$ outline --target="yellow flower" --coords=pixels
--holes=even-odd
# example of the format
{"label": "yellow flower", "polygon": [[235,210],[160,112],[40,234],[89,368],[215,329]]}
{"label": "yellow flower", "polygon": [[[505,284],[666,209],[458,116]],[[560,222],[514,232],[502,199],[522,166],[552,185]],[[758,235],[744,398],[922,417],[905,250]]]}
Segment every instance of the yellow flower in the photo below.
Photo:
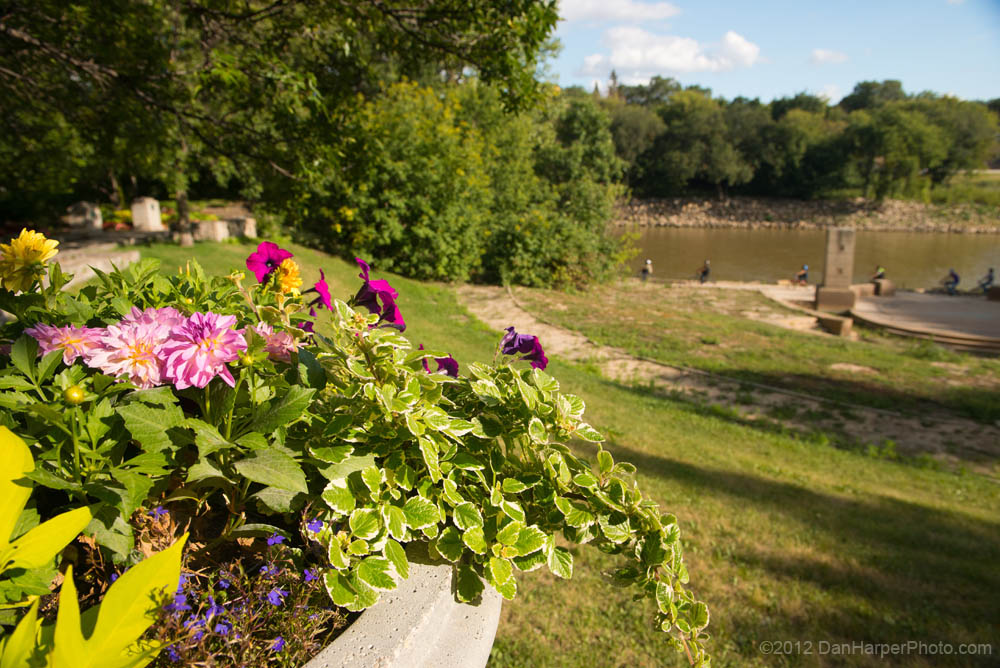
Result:
{"label": "yellow flower", "polygon": [[20,235],[8,244],[0,244],[0,281],[5,288],[15,292],[25,290],[31,286],[35,278],[44,273],[44,264],[57,254],[58,241],[48,239],[41,233],[22,229]]}
{"label": "yellow flower", "polygon": [[286,258],[280,264],[278,268],[278,284],[282,293],[290,293],[295,295],[299,295],[299,289],[303,282],[300,273],[299,266],[291,258]]}

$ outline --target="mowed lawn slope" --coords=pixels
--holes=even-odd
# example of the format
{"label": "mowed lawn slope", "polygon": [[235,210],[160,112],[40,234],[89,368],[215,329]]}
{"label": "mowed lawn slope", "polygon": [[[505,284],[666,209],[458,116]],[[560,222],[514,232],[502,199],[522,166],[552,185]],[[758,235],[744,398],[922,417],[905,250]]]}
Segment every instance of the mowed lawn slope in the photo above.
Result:
{"label": "mowed lawn slope", "polygon": [[[639,483],[649,497],[680,518],[692,587],[711,608],[711,649],[716,666],[884,666],[996,665],[1000,658],[1000,484],[984,476],[925,469],[842,450],[751,425],[727,415],[603,379],[590,370],[553,359],[549,369],[566,391],[581,395],[587,402],[589,419],[607,435],[614,456],[637,464]],[[562,582],[544,570],[520,575],[518,599],[505,605],[490,666],[682,666],[686,664],[651,626],[652,610],[644,603],[632,603],[630,591],[612,587],[601,573],[615,566],[615,559],[587,546],[575,547],[574,579]],[[451,353],[462,363],[490,360],[499,336],[468,316],[448,285],[422,283],[376,272],[396,286],[410,341]],[[166,245],[142,248],[143,256],[160,258],[167,273],[193,256],[212,273],[224,274],[242,264],[253,245],[222,244],[183,249]],[[347,299],[360,285],[354,265],[293,245],[308,286],[324,268],[334,296]],[[954,642],[952,656],[829,654],[835,643]],[[958,656],[957,643],[991,643],[993,656]],[[761,641],[791,641],[792,654],[762,654]]]}

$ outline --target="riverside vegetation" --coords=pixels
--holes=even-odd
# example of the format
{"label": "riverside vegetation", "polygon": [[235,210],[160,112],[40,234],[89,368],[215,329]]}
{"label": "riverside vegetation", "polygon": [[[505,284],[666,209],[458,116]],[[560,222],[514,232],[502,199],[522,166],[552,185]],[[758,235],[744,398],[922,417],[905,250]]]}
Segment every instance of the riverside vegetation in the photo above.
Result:
{"label": "riverside vegetation", "polygon": [[[2,620],[15,625],[1,647],[3,665],[68,665],[80,651],[95,665],[144,666],[160,652],[157,662],[302,664],[320,636],[310,609],[363,611],[407,578],[410,566],[402,545],[422,544],[432,559],[454,565],[455,597],[470,603],[489,585],[509,600],[516,597],[518,572],[542,568],[565,580],[574,574],[573,545],[588,544],[621,559],[610,579],[651,603],[646,608],[671,645],[693,665],[707,665],[708,607],[687,590],[679,521],[641,493],[634,468],[598,445],[592,464],[568,443],[602,443],[603,436],[582,419],[585,403],[544,372],[548,362],[538,338],[508,327],[487,363],[465,361],[466,375],[451,354],[415,347],[400,333],[406,329],[399,293],[358,258],[360,287],[349,303],[332,298],[323,270],[308,291],[292,252],[264,241],[242,261],[248,271],[209,277],[195,260],[165,278],[155,258],[105,274],[73,296],[61,290],[69,279],[54,261],[57,243],[27,230],[0,249],[0,305],[16,317],[1,331],[10,350],[0,358],[3,446],[25,464],[11,474],[2,493],[22,502],[3,509],[10,549],[4,551],[4,608],[31,608]],[[55,566],[65,567],[54,631],[36,616],[56,574]],[[73,570],[102,602],[83,616],[89,639],[81,637]],[[201,577],[178,583],[184,542],[184,563]],[[55,548],[39,554],[37,536],[47,531]],[[145,562],[142,558],[161,540],[173,546]],[[73,555],[55,554],[81,530]],[[139,578],[168,558],[160,578]],[[33,483],[35,504],[18,513]],[[324,606],[315,598],[320,582],[329,598]],[[136,636],[152,625],[152,636],[137,644]]]}
{"label": "riverside vegetation", "polygon": [[[638,480],[650,497],[678,514],[692,586],[712,607],[710,648],[715,666],[828,666],[829,655],[761,655],[759,642],[773,640],[905,642],[913,639],[992,643],[996,603],[992,594],[1000,584],[992,565],[1000,556],[1000,491],[990,478],[958,469],[916,467],[756,424],[597,375],[591,367],[550,359],[549,371],[560,378],[561,388],[584,398],[590,422],[609,436],[605,446],[616,458],[636,462]],[[635,605],[628,589],[608,589],[606,575],[618,566],[613,556],[565,545],[575,555],[572,587],[545,572],[521,579],[517,599],[505,603],[490,664],[497,666],[564,666],[595,665],[682,666],[687,659],[664,652],[644,607]],[[897,387],[900,398],[916,387],[935,403],[939,397],[929,390],[939,362],[961,365],[970,383],[996,375],[988,360],[875,339],[844,350],[845,343],[726,317],[726,328],[707,335],[695,321],[700,309],[689,301],[669,305],[677,310],[661,335],[675,337],[688,365],[708,354],[720,363],[754,358],[751,350],[728,350],[731,337],[757,335],[775,365],[800,342],[813,342],[809,354],[828,354],[832,360],[870,350],[864,363],[925,363],[923,374],[914,366]],[[392,283],[407,299],[407,334],[431,349],[447,350],[460,362],[489,362],[497,333],[479,324],[460,304],[452,286],[391,277]],[[307,283],[318,279],[321,266],[334,293],[351,291],[357,269],[312,250],[291,245]],[[633,331],[652,333],[643,322],[648,305],[635,293],[614,312],[615,327],[606,330],[614,345],[626,346]],[[992,656],[889,656],[877,665],[938,666],[993,665],[997,648]],[[194,256],[219,267],[238,263],[253,247],[237,244],[195,246]],[[143,248],[144,256],[159,258],[166,275],[185,263],[192,251],[168,245]],[[571,306],[578,297],[561,293],[539,293],[540,315],[551,320],[564,302]],[[876,665],[873,657],[856,655],[836,657],[844,665]],[[816,364],[806,374],[820,384],[828,372]],[[576,442],[574,450],[592,455],[595,446]],[[636,346],[635,351],[652,356],[653,350]],[[709,327],[723,319],[712,315]]]}

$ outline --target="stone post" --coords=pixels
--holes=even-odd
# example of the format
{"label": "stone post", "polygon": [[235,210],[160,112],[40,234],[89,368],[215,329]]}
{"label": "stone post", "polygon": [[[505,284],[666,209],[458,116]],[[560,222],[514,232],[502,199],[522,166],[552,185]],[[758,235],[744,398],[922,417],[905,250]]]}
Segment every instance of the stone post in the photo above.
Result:
{"label": "stone post", "polygon": [[69,207],[65,216],[63,216],[63,220],[67,225],[93,231],[101,231],[103,228],[103,220],[100,208],[95,204],[89,202],[81,201]]}
{"label": "stone post", "polygon": [[133,229],[137,231],[150,232],[158,232],[166,230],[162,222],[159,203],[156,199],[148,197],[144,197],[134,200],[131,206]]}
{"label": "stone post", "polygon": [[817,288],[815,309],[819,310],[839,312],[851,310],[855,302],[855,293],[850,289],[853,273],[855,246],[855,230],[850,228],[829,228],[827,234],[824,277],[822,285]]}

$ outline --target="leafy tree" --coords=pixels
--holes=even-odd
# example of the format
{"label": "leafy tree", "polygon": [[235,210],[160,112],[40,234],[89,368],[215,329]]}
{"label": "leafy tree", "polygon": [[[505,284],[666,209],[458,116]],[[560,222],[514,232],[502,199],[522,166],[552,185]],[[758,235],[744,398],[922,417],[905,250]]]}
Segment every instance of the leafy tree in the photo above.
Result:
{"label": "leafy tree", "polygon": [[[378,92],[382,80],[422,71],[432,61],[452,70],[472,66],[484,80],[496,82],[509,108],[527,106],[540,90],[534,76],[537,54],[558,19],[554,4],[543,0],[469,4],[461,0],[441,0],[417,6],[398,1],[365,0],[344,4],[257,0],[172,0],[83,2],[40,0],[7,4],[0,26],[0,116],[25,105],[49,115],[62,112],[69,127],[117,170],[147,168],[149,177],[165,179],[176,164],[207,164],[216,177],[241,181],[249,195],[267,194],[268,205],[298,218],[307,194],[324,186],[335,152],[319,163],[312,154],[314,146],[338,135],[359,103],[358,94]],[[149,156],[146,165],[115,165],[112,135],[124,138],[128,153]],[[27,156],[22,145],[8,142],[6,150],[17,156]],[[183,196],[187,178],[179,178],[170,186]],[[132,125],[117,126],[125,118],[133,119]]]}
{"label": "leafy tree", "polygon": [[771,112],[773,117],[776,121],[781,119],[790,111],[794,109],[798,109],[821,114],[827,110],[828,104],[823,98],[805,92],[801,92],[792,97],[784,97],[776,99],[771,102]]}
{"label": "leafy tree", "polygon": [[605,106],[611,117],[610,128],[614,143],[616,154],[624,161],[628,176],[628,183],[636,183],[642,180],[642,165],[639,161],[640,156],[652,147],[656,139],[666,128],[660,116],[647,107],[632,104],[610,103]]}
{"label": "leafy tree", "polygon": [[666,195],[679,192],[695,181],[714,186],[720,198],[724,195],[726,187],[748,182],[753,174],[752,167],[741,156],[728,131],[723,108],[720,103],[702,92],[690,89],[675,93],[668,104],[657,110],[667,127],[649,152],[650,160],[645,170],[642,189],[645,194]]}
{"label": "leafy tree", "polygon": [[870,110],[892,102],[904,101],[908,97],[903,90],[901,82],[897,80],[885,80],[881,82],[867,81],[857,83],[851,93],[840,101],[839,106],[849,112],[863,109]]}
{"label": "leafy tree", "polygon": [[913,110],[922,114],[944,134],[946,155],[938,164],[931,168],[929,173],[934,184],[943,183],[960,170],[983,168],[994,149],[998,131],[997,117],[982,103],[963,101],[953,97],[922,96],[911,104]]}
{"label": "leafy tree", "polygon": [[665,78],[658,76],[654,76],[647,85],[620,85],[620,93],[627,104],[651,107],[667,103],[672,95],[682,90],[681,85],[673,78]]}

